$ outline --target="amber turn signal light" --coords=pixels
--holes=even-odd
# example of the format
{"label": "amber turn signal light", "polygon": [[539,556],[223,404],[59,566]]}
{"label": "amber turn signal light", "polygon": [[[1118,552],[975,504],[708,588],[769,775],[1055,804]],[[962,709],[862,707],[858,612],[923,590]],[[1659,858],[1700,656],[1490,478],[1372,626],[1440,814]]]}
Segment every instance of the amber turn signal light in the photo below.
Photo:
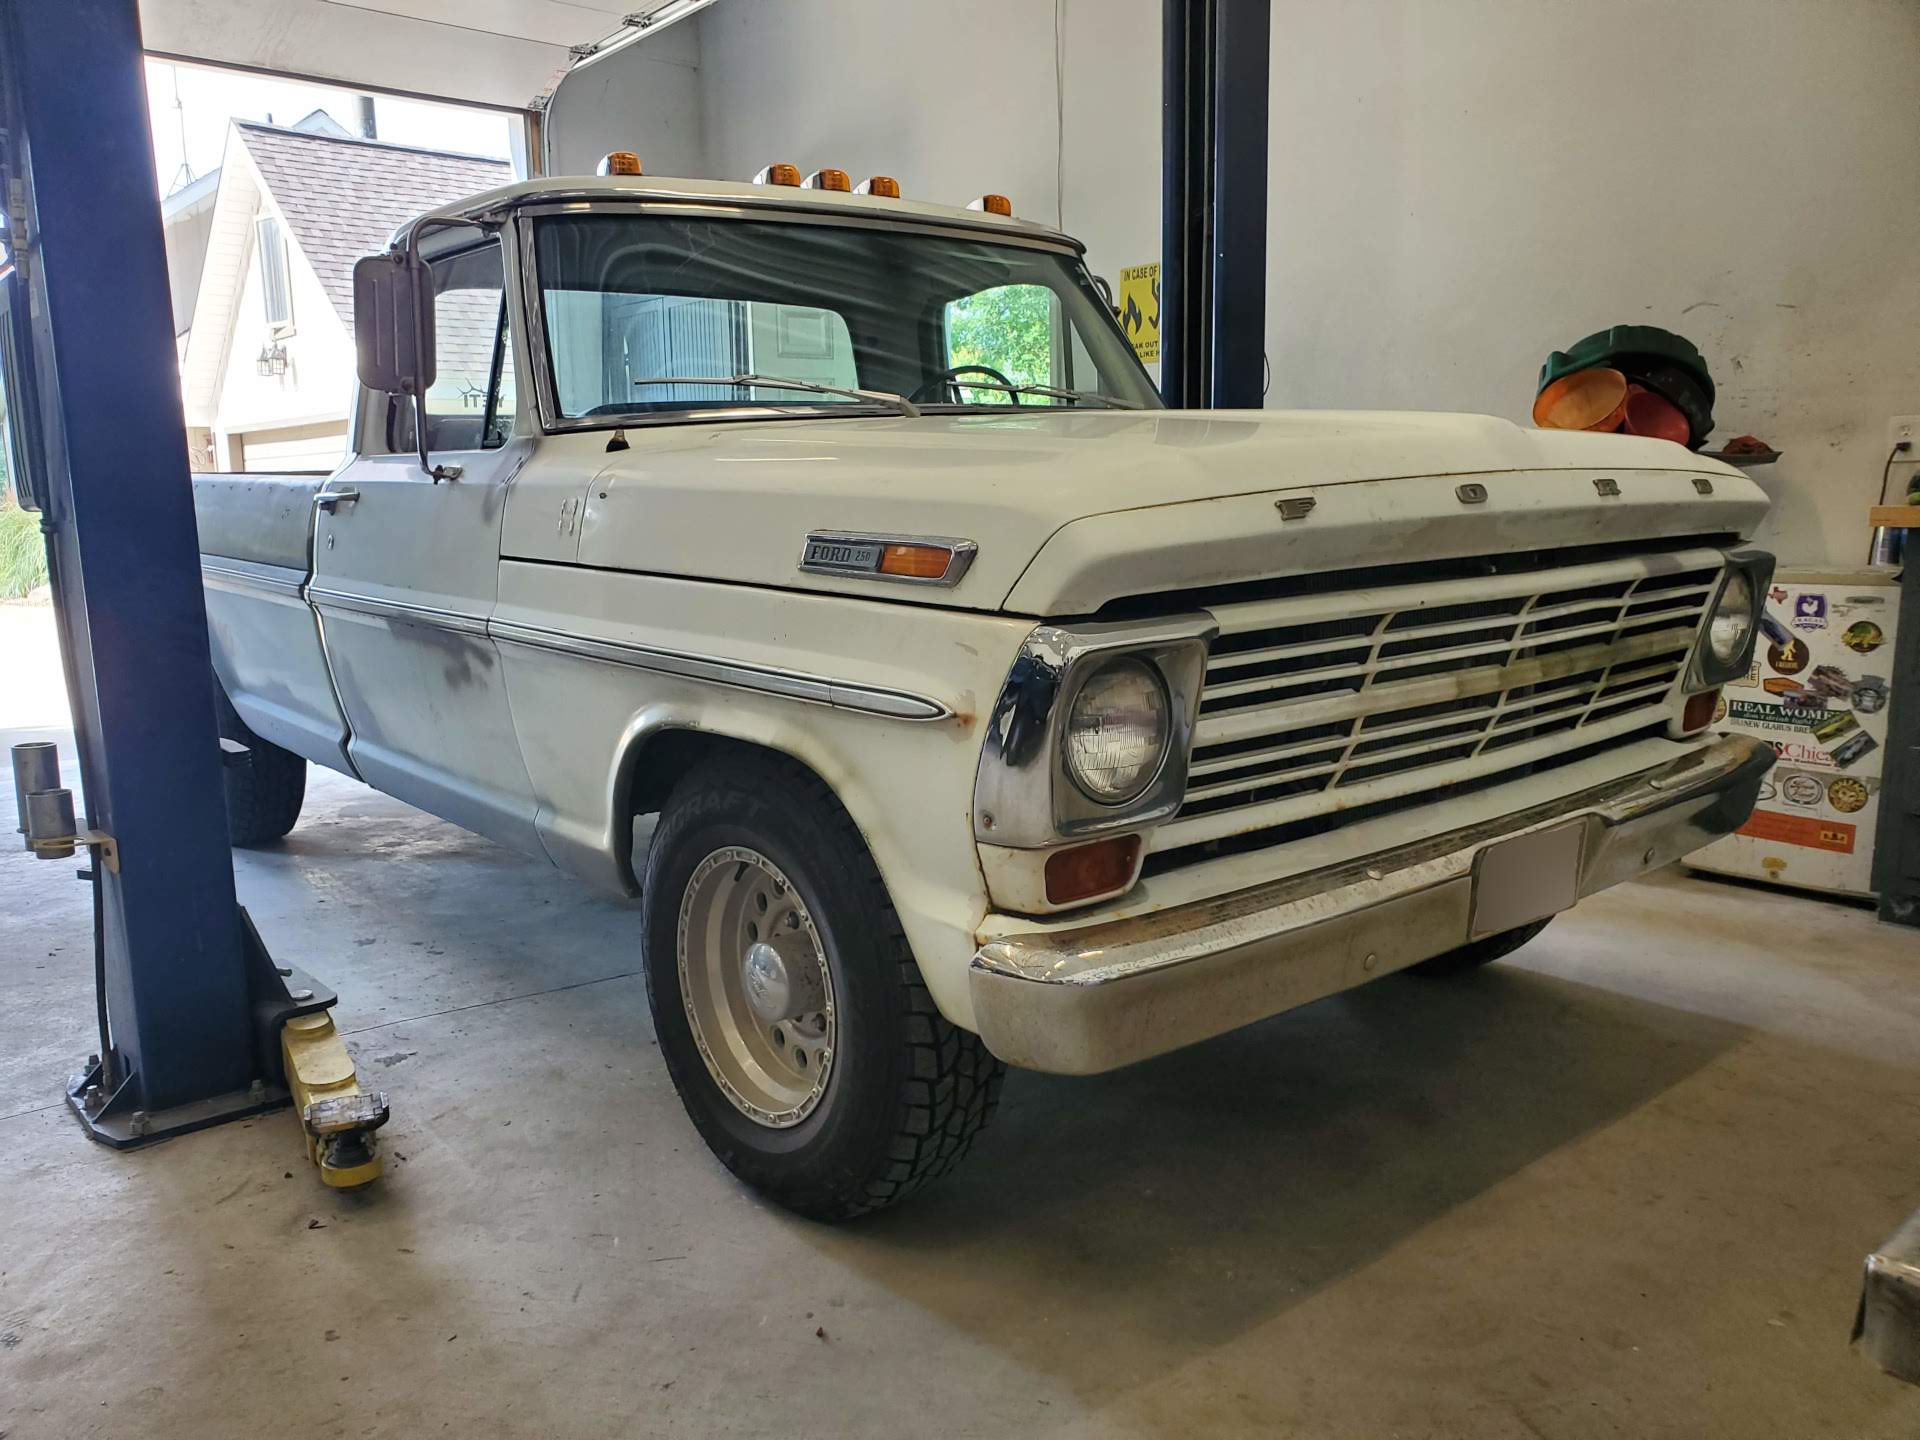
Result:
{"label": "amber turn signal light", "polygon": [[796,187],[802,184],[801,174],[795,165],[775,162],[763,168],[753,179],[756,184]]}
{"label": "amber turn signal light", "polygon": [[875,175],[864,181],[857,187],[855,193],[879,197],[897,199],[901,197],[901,189],[896,179],[887,176]]}
{"label": "amber turn signal light", "polygon": [[968,205],[968,209],[1010,218],[1013,214],[1012,203],[1007,196],[990,193],[979,197]]}
{"label": "amber turn signal light", "polygon": [[602,176],[639,176],[643,173],[641,161],[637,153],[626,151],[613,151],[604,156],[598,164],[597,173]]}
{"label": "amber turn signal light", "polygon": [[952,551],[944,547],[907,544],[886,544],[883,549],[878,569],[881,574],[910,579],[936,580],[943,579],[953,559]]}
{"label": "amber turn signal light", "polygon": [[1683,712],[1681,727],[1683,731],[1691,733],[1705,728],[1713,721],[1721,694],[1720,689],[1716,689],[1692,695],[1687,699]]}
{"label": "amber turn signal light", "polygon": [[1058,850],[1049,855],[1045,867],[1046,898],[1050,904],[1062,905],[1122,891],[1132,883],[1142,843],[1138,835],[1125,835]]}
{"label": "amber turn signal light", "polygon": [[803,183],[803,188],[841,192],[850,192],[851,186],[850,178],[845,171],[832,168],[821,168],[809,175]]}

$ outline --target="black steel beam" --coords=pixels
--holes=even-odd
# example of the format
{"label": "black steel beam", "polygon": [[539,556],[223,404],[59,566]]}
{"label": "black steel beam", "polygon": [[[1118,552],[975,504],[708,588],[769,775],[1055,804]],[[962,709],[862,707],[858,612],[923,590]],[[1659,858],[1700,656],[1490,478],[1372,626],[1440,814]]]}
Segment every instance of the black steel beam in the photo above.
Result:
{"label": "black steel beam", "polygon": [[1169,406],[1258,408],[1264,390],[1270,0],[1165,0],[1163,13],[1162,392]]}

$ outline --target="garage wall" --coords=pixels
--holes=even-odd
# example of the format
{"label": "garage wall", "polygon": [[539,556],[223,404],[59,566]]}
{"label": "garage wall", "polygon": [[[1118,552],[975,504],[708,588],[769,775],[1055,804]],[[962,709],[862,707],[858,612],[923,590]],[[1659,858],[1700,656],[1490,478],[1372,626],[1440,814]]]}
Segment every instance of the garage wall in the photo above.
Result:
{"label": "garage wall", "polygon": [[637,152],[648,174],[703,177],[712,173],[702,115],[700,29],[705,15],[686,20],[590,65],[571,71],[553,93],[546,116],[549,174],[592,174],[604,154],[620,148]]}
{"label": "garage wall", "polygon": [[1426,406],[1524,416],[1543,354],[1613,322],[1654,322],[1690,336],[1705,351],[1721,391],[1716,441],[1750,430],[1788,453],[1778,465],[1753,473],[1776,497],[1771,540],[1787,560],[1860,562],[1867,543],[1863,511],[1879,486],[1891,414],[1920,412],[1920,113],[1911,86],[1920,69],[1920,7],[1909,0],[1640,0],[1599,8],[1524,0],[1353,0],[1338,6],[1280,1],[1275,5],[1269,298],[1273,405]]}
{"label": "garage wall", "polygon": [[[719,176],[746,179],[771,160],[788,160],[806,170],[833,164],[860,179],[875,172],[893,175],[911,198],[963,205],[985,191],[1006,193],[1021,215],[1054,224],[1060,211],[1056,171],[1061,129],[1056,109],[1054,5],[1047,0],[979,0],[965,6],[919,5],[876,7],[868,0],[723,0],[702,15],[702,105],[710,157]],[[1065,70],[1065,218],[1067,227],[1089,243],[1092,266],[1102,274],[1158,256],[1159,6],[1156,0],[1063,0],[1061,46]]]}

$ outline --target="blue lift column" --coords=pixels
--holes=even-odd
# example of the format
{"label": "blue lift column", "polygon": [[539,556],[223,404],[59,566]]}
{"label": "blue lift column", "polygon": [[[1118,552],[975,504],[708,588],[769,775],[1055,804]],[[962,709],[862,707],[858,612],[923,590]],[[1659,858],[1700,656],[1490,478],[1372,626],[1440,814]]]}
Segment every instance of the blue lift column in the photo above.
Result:
{"label": "blue lift column", "polygon": [[70,688],[89,826],[112,837],[111,852],[94,851],[101,917],[98,959],[110,1044],[92,1071],[70,1082],[69,1102],[92,1136],[128,1146],[257,1111],[287,1099],[273,1056],[289,996],[236,902],[162,230],[152,163],[136,0],[0,0],[0,86],[7,112],[4,154],[11,272],[4,281],[7,374],[22,492],[41,507]]}

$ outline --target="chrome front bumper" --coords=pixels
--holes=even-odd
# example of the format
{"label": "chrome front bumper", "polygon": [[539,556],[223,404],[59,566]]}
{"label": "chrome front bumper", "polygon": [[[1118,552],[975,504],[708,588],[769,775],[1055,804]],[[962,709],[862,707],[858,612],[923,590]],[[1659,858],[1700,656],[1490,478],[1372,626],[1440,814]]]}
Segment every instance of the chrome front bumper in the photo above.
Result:
{"label": "chrome front bumper", "polygon": [[978,1030],[990,1050],[1009,1064],[1054,1073],[1095,1074],[1157,1055],[1353,987],[1454,949],[1469,940],[1477,856],[1495,842],[1573,822],[1584,822],[1576,894],[1583,897],[1687,854],[1745,822],[1776,752],[1762,741],[1727,735],[1668,765],[1484,824],[1344,865],[1137,917],[1070,930],[1010,936],[983,944],[971,964],[970,987]]}

